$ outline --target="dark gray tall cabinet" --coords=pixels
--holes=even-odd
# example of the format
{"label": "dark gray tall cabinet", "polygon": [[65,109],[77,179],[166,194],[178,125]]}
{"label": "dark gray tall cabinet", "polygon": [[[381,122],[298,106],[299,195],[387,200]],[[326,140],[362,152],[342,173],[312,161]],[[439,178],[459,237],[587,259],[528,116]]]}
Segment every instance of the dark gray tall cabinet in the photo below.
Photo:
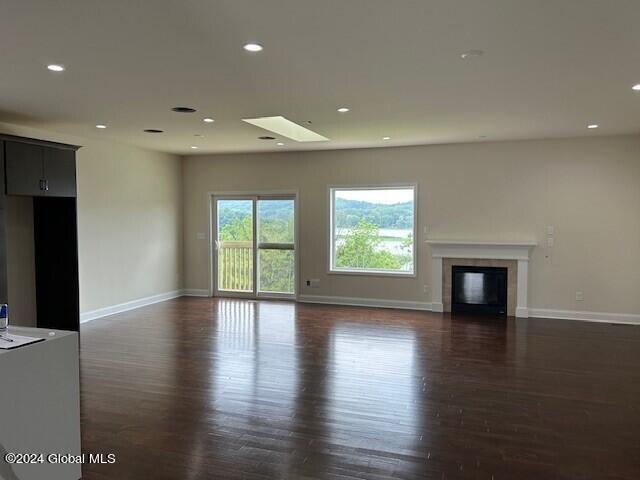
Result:
{"label": "dark gray tall cabinet", "polygon": [[7,257],[12,254],[7,247],[7,199],[11,196],[31,197],[33,204],[33,245],[35,272],[35,299],[38,327],[79,331],[79,296],[76,185],[76,157],[77,146],[0,134],[0,184],[2,188],[0,195],[0,303],[8,303],[9,281],[7,267]]}

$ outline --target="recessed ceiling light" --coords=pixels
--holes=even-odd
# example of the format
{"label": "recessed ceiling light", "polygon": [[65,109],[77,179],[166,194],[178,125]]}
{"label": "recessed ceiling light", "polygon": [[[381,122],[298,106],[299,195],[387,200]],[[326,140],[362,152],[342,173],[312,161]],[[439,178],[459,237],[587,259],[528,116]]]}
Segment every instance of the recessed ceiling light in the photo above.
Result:
{"label": "recessed ceiling light", "polygon": [[174,107],[171,109],[173,112],[180,113],[195,113],[196,111],[196,109],[189,107],[180,106],[178,107]]}
{"label": "recessed ceiling light", "polygon": [[203,119],[203,122],[208,123],[213,123],[215,120],[213,118],[207,117]]}
{"label": "recessed ceiling light", "polygon": [[201,134],[195,134],[192,136],[197,137],[203,137],[203,135]]}
{"label": "recessed ceiling light", "polygon": [[636,91],[640,91],[640,83],[638,84],[636,84],[632,86],[632,90]]}
{"label": "recessed ceiling light", "polygon": [[106,129],[107,127],[106,125],[102,124],[97,124],[95,127],[98,129]]}
{"label": "recessed ceiling light", "polygon": [[279,142],[278,141],[277,146],[284,146],[285,144],[283,142]]}
{"label": "recessed ceiling light", "polygon": [[155,134],[164,133],[164,131],[163,130],[155,129],[145,129],[144,132],[147,133]]}
{"label": "recessed ceiling light", "polygon": [[191,146],[190,148],[195,150],[196,149],[200,148],[197,146]]}
{"label": "recessed ceiling light", "polygon": [[57,64],[49,64],[51,65],[47,65],[47,69],[54,72],[62,72],[66,69],[65,68],[63,65]]}
{"label": "recessed ceiling light", "polygon": [[391,139],[391,138],[392,137],[386,136],[382,138],[384,141],[387,141]]}
{"label": "recessed ceiling light", "polygon": [[350,109],[346,107],[341,107],[336,110],[340,113],[345,113],[350,111]]}
{"label": "recessed ceiling light", "polygon": [[469,59],[482,56],[484,53],[484,51],[476,49],[472,49],[462,53],[460,56],[463,59]]}
{"label": "recessed ceiling light", "polygon": [[263,140],[275,140],[275,137],[269,136],[259,136],[258,139]]}
{"label": "recessed ceiling light", "polygon": [[597,124],[588,124],[587,127],[589,129],[595,129],[599,128],[599,125]]}
{"label": "recessed ceiling light", "polygon": [[259,52],[263,50],[263,49],[262,45],[255,43],[248,43],[243,46],[244,50],[251,52]]}

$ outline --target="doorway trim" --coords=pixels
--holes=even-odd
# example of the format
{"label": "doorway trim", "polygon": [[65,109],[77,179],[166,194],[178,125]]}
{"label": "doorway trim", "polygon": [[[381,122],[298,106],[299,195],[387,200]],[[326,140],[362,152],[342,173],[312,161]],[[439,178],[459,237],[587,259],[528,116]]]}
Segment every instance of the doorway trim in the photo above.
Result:
{"label": "doorway trim", "polygon": [[299,190],[296,188],[288,189],[260,190],[216,191],[211,191],[207,192],[208,213],[208,230],[207,234],[208,238],[208,296],[212,298],[215,294],[217,279],[217,257],[214,253],[214,246],[216,234],[216,221],[215,217],[216,213],[215,197],[268,197],[289,196],[294,198],[294,246],[295,272],[294,295],[270,294],[258,294],[256,284],[256,294],[240,295],[232,295],[252,299],[267,299],[298,300],[300,280],[299,225],[299,212],[300,208],[299,201]]}

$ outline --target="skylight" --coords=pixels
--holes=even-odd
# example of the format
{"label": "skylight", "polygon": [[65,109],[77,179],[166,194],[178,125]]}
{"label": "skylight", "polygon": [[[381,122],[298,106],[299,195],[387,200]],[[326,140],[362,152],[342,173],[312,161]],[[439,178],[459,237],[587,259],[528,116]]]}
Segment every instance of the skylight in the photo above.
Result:
{"label": "skylight", "polygon": [[301,142],[329,141],[329,139],[307,128],[293,122],[282,116],[275,116],[271,117],[267,117],[243,119],[243,121],[269,131],[296,141]]}

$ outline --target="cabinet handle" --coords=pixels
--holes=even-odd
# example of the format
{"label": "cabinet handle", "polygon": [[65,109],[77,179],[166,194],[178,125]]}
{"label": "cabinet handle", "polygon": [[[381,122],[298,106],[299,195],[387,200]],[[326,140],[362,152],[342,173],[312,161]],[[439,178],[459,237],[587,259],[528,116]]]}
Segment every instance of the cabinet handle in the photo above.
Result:
{"label": "cabinet handle", "polygon": [[45,180],[45,191],[49,191],[49,185],[48,180]]}

